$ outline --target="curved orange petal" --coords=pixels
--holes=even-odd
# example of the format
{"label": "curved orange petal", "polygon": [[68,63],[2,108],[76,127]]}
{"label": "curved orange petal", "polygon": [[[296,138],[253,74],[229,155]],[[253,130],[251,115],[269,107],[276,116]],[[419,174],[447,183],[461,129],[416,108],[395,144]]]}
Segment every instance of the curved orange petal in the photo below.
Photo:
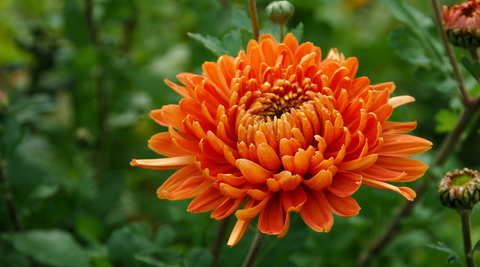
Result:
{"label": "curved orange petal", "polygon": [[406,104],[415,102],[415,98],[411,97],[413,96],[406,95],[402,95],[404,96],[399,96],[393,97],[388,100],[388,102],[393,108],[397,108],[398,107]]}
{"label": "curved orange petal", "polygon": [[305,179],[302,183],[314,191],[320,191],[327,187],[331,185],[333,176],[332,177],[332,173],[328,170],[320,170],[316,175],[309,179]]}
{"label": "curved orange petal", "polygon": [[273,172],[266,169],[254,162],[246,159],[239,159],[235,162],[238,168],[242,173],[245,178],[246,179],[251,183],[257,184],[262,184],[266,182],[268,178],[272,178]]}
{"label": "curved orange petal", "polygon": [[375,180],[368,178],[364,178],[363,180],[363,184],[367,186],[373,187],[381,189],[393,191],[398,193],[404,196],[407,200],[412,201],[413,201],[416,196],[416,195],[415,191],[407,187],[397,187],[387,183]]}
{"label": "curved orange petal", "polygon": [[330,191],[340,197],[346,197],[351,195],[356,192],[362,183],[362,176],[358,174],[350,172],[338,171],[336,175],[333,178],[332,184],[325,189]]}
{"label": "curved orange petal", "polygon": [[235,199],[229,198],[224,202],[220,205],[212,212],[210,217],[216,219],[216,220],[220,220],[224,219],[232,214],[245,202],[245,198],[239,198]]}
{"label": "curved orange petal", "polygon": [[221,193],[217,188],[211,186],[211,187],[198,196],[192,201],[188,207],[187,212],[198,213],[209,211],[217,208],[221,204],[228,199],[228,198]]}
{"label": "curved orange petal", "polygon": [[166,158],[150,159],[133,159],[130,164],[133,166],[149,169],[158,170],[162,170],[179,169],[188,165],[192,164],[195,160],[195,156],[183,156],[179,157]]}
{"label": "curved orange petal", "polygon": [[350,161],[342,162],[336,166],[340,169],[338,170],[347,171],[361,171],[366,169],[373,165],[376,161],[378,157],[378,155],[376,154],[372,154],[361,158]]}
{"label": "curved orange petal", "polygon": [[162,132],[152,136],[150,140],[148,142],[148,147],[157,153],[161,154],[162,155],[170,157],[185,156],[190,155],[190,153],[189,153],[177,145],[172,139],[169,133],[167,132]]}
{"label": "curved orange petal", "polygon": [[331,211],[337,215],[344,217],[350,217],[354,216],[358,214],[361,208],[360,207],[355,199],[349,196],[345,197],[340,197],[328,191],[321,191]]}
{"label": "curved orange petal", "polygon": [[300,214],[305,223],[313,230],[319,232],[329,232],[333,224],[333,216],[328,206],[323,199],[316,193],[311,191],[307,189],[305,191],[307,195],[307,200],[300,211]]}
{"label": "curved orange petal", "polygon": [[283,208],[281,200],[281,193],[275,193],[268,203],[265,207],[260,214],[258,222],[258,229],[263,233],[268,234],[272,234],[276,235],[280,233],[284,227],[286,221],[285,220],[286,214]]}
{"label": "curved orange petal", "polygon": [[394,156],[398,157],[409,156],[420,154],[427,151],[431,149],[432,143],[425,139],[419,137],[407,135],[393,134],[386,134],[382,135],[384,142],[382,147],[378,153],[379,156]]}

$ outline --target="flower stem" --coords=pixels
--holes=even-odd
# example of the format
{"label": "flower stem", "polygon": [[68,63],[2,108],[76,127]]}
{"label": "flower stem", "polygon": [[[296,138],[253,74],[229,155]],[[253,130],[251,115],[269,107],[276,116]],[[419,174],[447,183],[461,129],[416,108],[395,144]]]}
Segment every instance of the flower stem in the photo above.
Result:
{"label": "flower stem", "polygon": [[224,219],[219,221],[216,231],[214,241],[212,245],[211,252],[213,256],[213,262],[211,266],[214,267],[217,265],[219,256],[220,255],[221,247],[223,243],[226,233],[229,224],[231,220],[231,216],[228,216],[228,217]]}
{"label": "flower stem", "polygon": [[254,35],[255,40],[259,41],[259,24],[258,20],[256,4],[255,0],[248,0],[249,6],[250,15],[252,23],[252,27]]}
{"label": "flower stem", "polygon": [[448,41],[445,31],[443,30],[442,15],[441,9],[438,0],[432,0],[432,3],[435,14],[437,27],[441,35],[443,43],[452,66],[454,71],[454,75],[460,86],[461,99],[465,107],[469,106],[472,100],[467,91],[463,77],[461,73],[452,47]]}
{"label": "flower stem", "polygon": [[285,37],[285,25],[279,25],[280,29],[280,41],[284,42],[283,41],[283,40]]}
{"label": "flower stem", "polygon": [[2,186],[3,187],[5,192],[4,197],[7,210],[13,225],[13,229],[18,232],[21,232],[23,229],[18,214],[10,187],[4,175],[3,164],[3,163],[0,158],[0,186]]}
{"label": "flower stem", "polygon": [[[101,65],[94,74],[97,97],[97,104],[98,128],[99,132],[97,142],[97,157],[95,161],[98,168],[96,174],[100,174],[103,169],[103,167],[107,161],[106,156],[107,132],[106,121],[108,110],[108,96],[106,88],[106,78],[104,69]],[[91,38],[91,41],[96,50],[100,53],[102,44],[101,43],[98,34],[98,29],[93,16],[93,4],[92,0],[85,0],[85,6],[84,15],[88,26],[88,30]]]}
{"label": "flower stem", "polygon": [[465,254],[466,266],[469,267],[476,267],[474,259],[474,255],[470,254],[472,250],[471,231],[470,216],[470,210],[465,210],[461,212],[460,211],[462,231],[464,250]]}
{"label": "flower stem", "polygon": [[264,234],[259,231],[261,230],[257,230],[257,231],[249,251],[248,255],[243,264],[242,267],[250,267],[254,266],[256,260],[261,250],[263,244],[267,236],[267,235]]}
{"label": "flower stem", "polygon": [[[360,256],[358,262],[358,266],[361,267],[369,266],[372,259],[382,251],[386,246],[394,237],[398,232],[400,228],[400,222],[402,218],[409,215],[413,208],[416,202],[412,201],[408,201],[395,216],[388,227],[384,234],[371,246],[369,252]],[[432,180],[430,176],[427,176],[427,179],[425,179],[420,183],[419,183],[415,189],[416,194],[417,192],[417,197],[425,192],[428,187],[428,183]]]}

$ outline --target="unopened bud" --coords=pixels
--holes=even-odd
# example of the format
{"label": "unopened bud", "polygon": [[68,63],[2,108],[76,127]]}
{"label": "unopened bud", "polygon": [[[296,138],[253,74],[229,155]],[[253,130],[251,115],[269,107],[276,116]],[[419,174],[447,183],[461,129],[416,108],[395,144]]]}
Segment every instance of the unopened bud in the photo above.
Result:
{"label": "unopened bud", "polygon": [[294,12],[294,7],[290,2],[286,1],[274,1],[269,4],[266,9],[266,12],[270,20],[280,25],[285,25]]}
{"label": "unopened bud", "polygon": [[480,175],[478,171],[465,168],[462,170],[457,170],[447,173],[441,181],[439,185],[439,192],[441,203],[445,206],[455,209],[459,212],[465,210],[471,210],[480,199]]}
{"label": "unopened bud", "polygon": [[449,42],[456,46],[471,50],[480,47],[480,0],[470,0],[461,4],[457,4],[452,7],[443,6],[442,10],[444,22],[444,29],[446,32]]}

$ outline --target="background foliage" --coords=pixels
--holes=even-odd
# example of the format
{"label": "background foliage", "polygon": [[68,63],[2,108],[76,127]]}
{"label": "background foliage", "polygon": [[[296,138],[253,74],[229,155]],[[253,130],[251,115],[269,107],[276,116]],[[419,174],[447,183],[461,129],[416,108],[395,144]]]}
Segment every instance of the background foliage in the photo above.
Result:
{"label": "background foliage", "polygon": [[[1,160],[6,183],[0,187],[0,196],[8,197],[11,191],[22,231],[16,231],[3,198],[0,203],[0,266],[211,266],[210,248],[217,223],[206,214],[190,214],[185,211],[189,201],[172,202],[156,199],[155,190],[174,172],[145,170],[129,167],[132,158],[153,158],[158,156],[147,148],[147,141],[153,134],[165,130],[148,117],[149,111],[181,99],[162,82],[166,78],[174,81],[177,73],[188,71],[200,74],[203,61],[216,61],[217,56],[197,40],[204,36],[211,49],[235,55],[241,47],[239,40],[245,45],[250,23],[246,14],[248,4],[242,0],[1,0],[0,5],[0,69],[1,111]],[[418,121],[414,134],[433,141],[434,149],[419,158],[430,165],[441,141],[453,128],[461,107],[435,24],[429,1],[413,1],[384,0],[291,0],[297,10],[288,25],[302,41],[310,41],[321,47],[325,55],[331,47],[336,47],[348,57],[357,56],[360,63],[359,76],[368,76],[373,84],[388,81],[397,83],[396,95],[412,94],[417,101],[394,111],[391,121]],[[268,238],[256,266],[353,266],[359,257],[383,232],[395,213],[406,200],[399,195],[363,186],[355,195],[362,209],[359,215],[352,218],[335,217],[334,227],[329,234],[315,233],[305,225],[297,214],[293,216],[291,229],[284,239]],[[403,219],[399,235],[375,259],[371,266],[442,266],[449,256],[426,245],[441,241],[461,255],[462,248],[459,219],[455,211],[443,208],[438,200],[436,186],[432,183],[409,217]],[[478,168],[479,122],[475,121],[463,137],[464,142],[443,166],[429,169],[437,183],[445,171],[463,167]],[[254,234],[253,227],[235,248],[222,247],[219,266],[241,266]],[[258,0],[258,7],[261,25],[265,32],[277,34],[275,26],[267,20],[264,11],[269,0]],[[472,214],[474,242],[480,238],[480,230],[475,223],[480,219],[478,212]],[[464,70],[472,96],[480,90],[473,78]],[[443,1],[450,6],[455,1]],[[188,32],[201,34],[189,36]]]}

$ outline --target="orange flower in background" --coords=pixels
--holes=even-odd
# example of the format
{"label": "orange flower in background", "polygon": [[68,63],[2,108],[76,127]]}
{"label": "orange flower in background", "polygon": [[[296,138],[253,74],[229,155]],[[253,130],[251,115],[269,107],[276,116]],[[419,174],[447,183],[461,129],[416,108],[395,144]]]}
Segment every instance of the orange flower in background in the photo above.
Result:
{"label": "orange flower in background", "polygon": [[252,219],[259,215],[258,228],[263,233],[283,237],[288,231],[291,211],[299,212],[305,223],[315,231],[329,232],[333,224],[333,213],[347,218],[358,214],[360,207],[351,195],[362,185],[394,191],[413,201],[416,192],[406,187],[397,187],[387,182],[406,182],[417,180],[429,167],[418,160],[404,157],[422,153],[430,149],[432,144],[425,139],[403,134],[416,128],[416,122],[386,122],[394,108],[415,101],[411,96],[389,97],[395,86],[392,82],[372,85],[367,77],[355,78],[358,67],[357,58],[345,58],[333,48],[322,61],[320,48],[308,42],[300,45],[292,34],[288,34],[282,44],[269,35],[262,35],[259,42],[253,40],[248,44],[247,52],[241,51],[236,58],[224,55],[216,62],[203,63],[203,75],[181,73],[177,77],[184,87],[166,80],[167,84],[183,98],[178,105],[167,105],[150,113],[151,117],[161,125],[169,127],[169,131],[154,135],[149,142],[149,148],[170,158],[133,160],[131,165],[151,169],[180,169],[157,190],[158,198],[173,200],[195,198],[188,207],[188,212],[212,212],[210,217],[220,220],[234,213],[238,220],[227,244],[232,247],[240,240]]}
{"label": "orange flower in background", "polygon": [[444,29],[446,32],[449,40],[453,45],[469,49],[475,49],[480,47],[480,0],[470,0],[461,4],[457,4],[451,7],[445,6],[442,7],[442,12],[444,23]]}

